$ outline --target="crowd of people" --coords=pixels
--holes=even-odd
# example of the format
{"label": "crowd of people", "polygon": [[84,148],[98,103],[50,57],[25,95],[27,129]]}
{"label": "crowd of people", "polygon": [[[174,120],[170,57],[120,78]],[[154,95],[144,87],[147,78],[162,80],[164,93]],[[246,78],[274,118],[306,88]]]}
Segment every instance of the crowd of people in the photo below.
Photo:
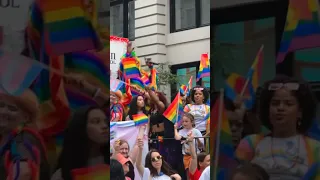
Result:
{"label": "crowd of people", "polygon": [[320,145],[318,140],[309,136],[310,127],[316,125],[317,100],[314,95],[308,83],[289,77],[280,75],[265,83],[259,90],[257,94],[258,98],[253,109],[247,110],[243,107],[237,105],[238,100],[233,102],[225,98],[225,107],[227,110],[235,153],[236,167],[227,169],[226,167],[221,168],[218,177],[225,179],[239,180],[242,179],[284,180],[303,179],[317,179],[319,174],[317,170],[319,161],[318,150]]}
{"label": "crowd of people", "polygon": [[[137,137],[137,143],[131,151],[129,145],[124,139],[116,140],[113,146],[113,157],[123,165],[123,170],[127,179],[137,179],[136,171],[142,179],[168,179],[173,178],[177,180],[182,179],[187,179],[198,180],[203,170],[210,165],[210,152],[204,147],[207,142],[203,137],[209,137],[209,132],[206,127],[208,122],[204,119],[210,111],[210,106],[206,104],[209,98],[209,91],[205,88],[200,86],[196,86],[191,89],[190,98],[183,94],[182,99],[184,110],[181,120],[181,125],[174,124],[162,115],[168,106],[167,98],[164,93],[151,90],[149,87],[145,87],[146,92],[142,95],[135,96],[130,103],[130,108],[126,113],[124,107],[121,103],[122,93],[119,91],[115,92],[111,92],[110,98],[111,106],[116,106],[117,112],[111,107],[111,122],[128,121],[133,121],[132,116],[138,114],[142,113],[148,116],[149,120],[148,124],[143,127],[149,143],[148,146],[150,150],[146,157],[142,157],[141,148],[143,148],[141,137]],[[145,162],[145,168],[141,163],[143,158]],[[159,141],[159,137],[163,137],[163,141]],[[114,154],[122,154],[122,156],[116,155]],[[111,174],[112,177],[117,174]],[[123,158],[127,159],[124,162]]]}

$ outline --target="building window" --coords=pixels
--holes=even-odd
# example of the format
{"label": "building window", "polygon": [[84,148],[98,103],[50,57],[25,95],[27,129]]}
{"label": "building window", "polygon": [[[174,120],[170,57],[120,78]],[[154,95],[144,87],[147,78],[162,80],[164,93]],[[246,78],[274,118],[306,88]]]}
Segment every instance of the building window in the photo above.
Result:
{"label": "building window", "polygon": [[98,22],[99,26],[104,27],[110,27],[110,4],[105,2],[104,0],[99,0],[98,2],[97,0],[98,14]]}
{"label": "building window", "polygon": [[170,24],[170,29],[171,33],[184,30],[206,26],[210,24],[210,0],[171,0],[170,3],[170,15],[171,13],[170,19],[171,23]]}
{"label": "building window", "polygon": [[110,11],[110,34],[116,36],[127,38],[131,39],[132,41],[135,37],[135,19],[134,12],[135,14],[134,1],[132,0],[114,0],[116,1],[111,1],[110,6],[111,4]]}

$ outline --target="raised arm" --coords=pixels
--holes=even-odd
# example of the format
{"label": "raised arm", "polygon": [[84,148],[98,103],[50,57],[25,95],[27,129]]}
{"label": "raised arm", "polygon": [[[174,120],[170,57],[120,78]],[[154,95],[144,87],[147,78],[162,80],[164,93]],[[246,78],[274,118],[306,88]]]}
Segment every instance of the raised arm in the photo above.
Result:
{"label": "raised arm", "polygon": [[194,136],[192,132],[189,136],[188,134],[187,142],[190,148],[191,160],[191,162],[189,168],[189,172],[192,174],[194,174],[196,170],[197,166],[197,157],[196,150],[194,144]]}
{"label": "raised arm", "polygon": [[143,140],[139,138],[138,139],[138,152],[136,161],[136,165],[138,172],[140,175],[140,177],[143,177],[144,172],[144,168],[142,164],[142,154],[144,146],[143,144]]}
{"label": "raised arm", "polygon": [[130,156],[130,158],[133,164],[137,163],[136,162],[139,151],[139,144],[140,142],[138,141],[142,140],[143,141],[144,134],[146,127],[147,126],[142,126],[139,128],[139,132],[137,137],[137,141],[135,145],[131,151]]}
{"label": "raised arm", "polygon": [[176,140],[181,140],[182,136],[179,134],[177,128],[178,130],[178,126],[176,123],[174,126],[174,136]]}
{"label": "raised arm", "polygon": [[165,110],[165,104],[164,106],[163,102],[161,102],[155,92],[150,89],[151,88],[147,86],[146,88],[145,86],[145,89],[147,92],[149,96],[151,101],[157,106],[158,110],[158,111],[161,115]]}

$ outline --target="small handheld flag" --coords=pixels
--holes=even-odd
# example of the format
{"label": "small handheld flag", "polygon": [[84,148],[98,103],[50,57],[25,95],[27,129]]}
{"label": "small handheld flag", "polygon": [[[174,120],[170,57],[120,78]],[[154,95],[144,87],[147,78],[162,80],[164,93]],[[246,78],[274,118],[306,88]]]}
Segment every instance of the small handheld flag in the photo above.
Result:
{"label": "small handheld flag", "polygon": [[111,79],[110,86],[110,90],[114,92],[118,91],[122,86],[123,86],[124,82],[116,79]]}
{"label": "small handheld flag", "polygon": [[134,121],[136,126],[140,126],[143,125],[148,124],[148,117],[144,114],[143,113],[141,114],[132,115]]}
{"label": "small handheld flag", "polygon": [[165,111],[163,114],[163,116],[173,123],[178,123],[179,126],[181,120],[183,111],[183,107],[182,100],[180,96],[180,92],[179,91],[175,98],[169,106]]}
{"label": "small handheld flag", "polygon": [[197,80],[198,82],[201,78],[206,77],[210,77],[210,64],[208,56],[208,54],[203,54],[202,53],[200,62],[199,71],[197,76]]}

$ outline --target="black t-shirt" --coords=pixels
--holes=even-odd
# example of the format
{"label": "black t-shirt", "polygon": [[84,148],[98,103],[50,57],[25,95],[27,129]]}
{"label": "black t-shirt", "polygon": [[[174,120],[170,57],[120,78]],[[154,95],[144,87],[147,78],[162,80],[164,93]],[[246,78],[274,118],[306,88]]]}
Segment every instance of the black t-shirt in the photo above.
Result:
{"label": "black t-shirt", "polygon": [[134,168],[134,167],[131,161],[129,161],[129,172],[124,176],[131,178],[131,180],[134,180],[135,175]]}
{"label": "black t-shirt", "polygon": [[150,119],[150,126],[156,125],[162,123],[164,124],[164,137],[167,138],[174,138],[174,124],[170,121],[166,119],[163,115],[157,112],[153,113],[149,113],[151,114]]}

